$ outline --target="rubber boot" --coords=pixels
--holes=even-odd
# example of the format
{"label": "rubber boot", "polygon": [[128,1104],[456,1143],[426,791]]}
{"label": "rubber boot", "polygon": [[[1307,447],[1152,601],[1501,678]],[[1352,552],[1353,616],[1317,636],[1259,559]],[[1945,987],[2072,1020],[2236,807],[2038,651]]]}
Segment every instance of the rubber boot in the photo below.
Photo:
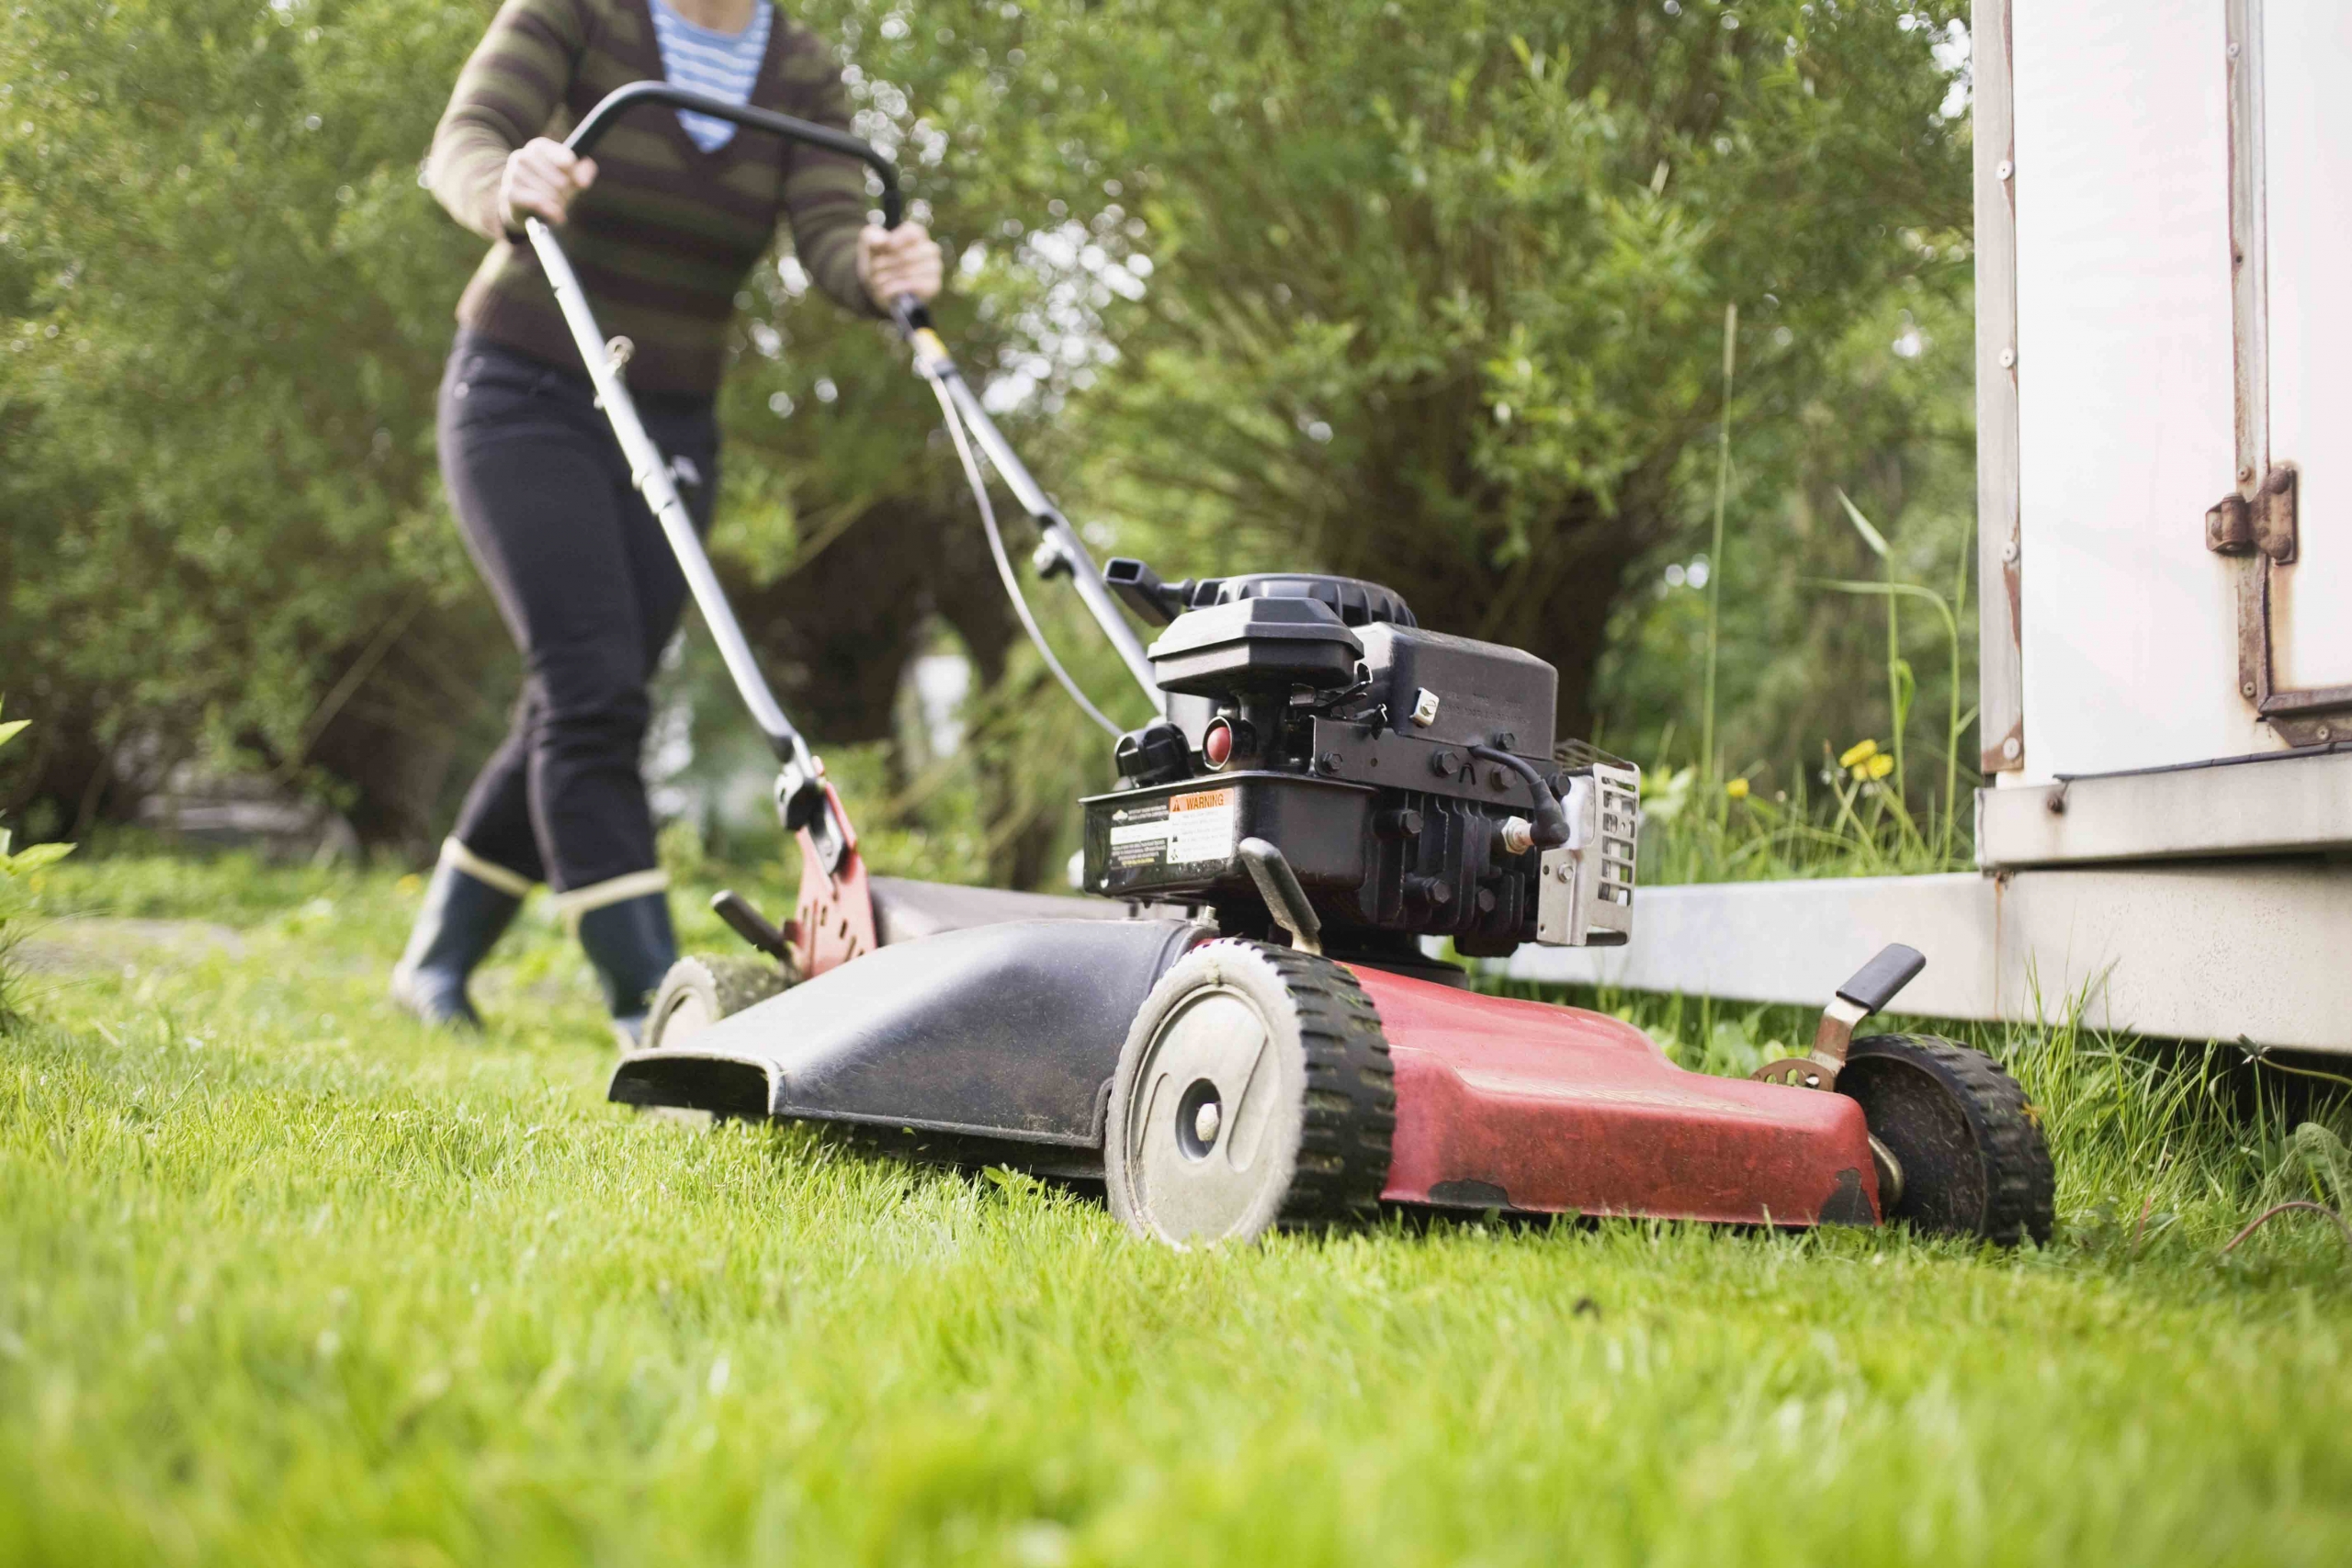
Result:
{"label": "rubber boot", "polygon": [[404,954],[393,970],[390,987],[393,998],[403,1008],[427,1023],[477,1031],[482,1023],[466,991],[469,976],[509,926],[523,898],[493,886],[463,870],[446,851],[435,872]]}
{"label": "rubber boot", "polygon": [[634,1050],[641,1040],[649,1002],[678,955],[665,893],[654,892],[605,905],[581,914],[578,923],[579,938],[599,976],[612,1017],[615,1038],[623,1050]]}

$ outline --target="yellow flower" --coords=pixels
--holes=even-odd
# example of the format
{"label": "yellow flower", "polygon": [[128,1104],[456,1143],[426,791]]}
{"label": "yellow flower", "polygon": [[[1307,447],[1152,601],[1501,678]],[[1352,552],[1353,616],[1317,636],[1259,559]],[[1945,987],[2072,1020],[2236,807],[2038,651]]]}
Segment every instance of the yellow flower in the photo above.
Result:
{"label": "yellow flower", "polygon": [[1874,780],[1883,779],[1891,773],[1894,767],[1894,758],[1884,753],[1879,753],[1872,756],[1867,763],[1868,776]]}
{"label": "yellow flower", "polygon": [[1744,778],[1735,778],[1726,784],[1726,794],[1732,800],[1742,800],[1749,796],[1749,782]]}
{"label": "yellow flower", "polygon": [[1874,739],[1865,739],[1847,750],[1838,759],[1839,766],[1851,769],[1865,763],[1881,753]]}

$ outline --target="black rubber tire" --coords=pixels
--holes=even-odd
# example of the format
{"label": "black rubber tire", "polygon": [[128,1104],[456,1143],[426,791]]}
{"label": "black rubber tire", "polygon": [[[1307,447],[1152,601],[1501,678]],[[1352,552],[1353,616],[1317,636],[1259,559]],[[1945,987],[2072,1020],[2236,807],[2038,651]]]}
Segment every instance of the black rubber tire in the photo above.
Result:
{"label": "black rubber tire", "polygon": [[666,974],[648,1010],[641,1048],[650,1050],[673,1047],[711,1024],[786,990],[791,981],[783,967],[764,957],[732,955],[692,955],[679,959]]}
{"label": "black rubber tire", "polygon": [[[1272,1228],[1304,1229],[1362,1222],[1374,1216],[1390,1163],[1396,1104],[1393,1064],[1376,1010],[1350,972],[1332,961],[1269,943],[1226,939],[1196,947],[1165,974],[1139,1010],[1121,1054],[1106,1113],[1104,1160],[1110,1210],[1137,1235],[1180,1246],[1251,1239]],[[1138,1080],[1168,1021],[1205,992],[1217,990],[1240,998],[1258,1014],[1271,1047],[1292,1054],[1296,1099],[1281,1108],[1280,1134],[1263,1152],[1269,1157],[1246,1213],[1217,1235],[1176,1235],[1154,1213],[1137,1170],[1148,1106],[1136,1104]]]}
{"label": "black rubber tire", "polygon": [[2037,1113],[2018,1084],[1992,1057],[1951,1041],[1925,1035],[1881,1035],[1853,1041],[1835,1088],[1861,1105],[1870,1133],[1894,1154],[1903,1171],[1903,1192],[1883,1218],[1907,1223],[1921,1232],[1979,1236],[2001,1246],[2048,1242],[2053,1224],[2054,1172]]}

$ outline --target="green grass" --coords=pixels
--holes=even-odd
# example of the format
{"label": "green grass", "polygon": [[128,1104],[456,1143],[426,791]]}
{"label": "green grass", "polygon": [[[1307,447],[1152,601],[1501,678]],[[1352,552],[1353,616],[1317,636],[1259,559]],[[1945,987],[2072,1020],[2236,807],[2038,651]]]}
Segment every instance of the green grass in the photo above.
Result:
{"label": "green grass", "polygon": [[[2050,1248],[2007,1256],[1892,1234],[1759,1235],[1650,1224],[1403,1227],[1181,1257],[1136,1244],[1079,1196],[852,1157],[788,1130],[688,1128],[635,1118],[601,1101],[606,1051],[586,975],[553,930],[528,919],[481,990],[502,1024],[481,1044],[438,1039],[398,1020],[379,994],[413,897],[387,875],[102,858],[42,874],[44,908],[219,922],[211,931],[64,918],[33,937],[32,1028],[0,1043],[0,1562],[433,1563],[462,1562],[1722,1563],[2345,1562],[2352,1549],[2352,1266],[2323,1222],[2293,1214],[2221,1258],[2229,1234],[2263,1201],[2324,1188],[2329,1143],[2216,1078],[2067,1027],[1998,1039],[2044,1105],[2060,1164],[2062,1235]],[[1642,1003],[1638,1015],[1692,1060],[1732,1067],[1792,1018]]]}

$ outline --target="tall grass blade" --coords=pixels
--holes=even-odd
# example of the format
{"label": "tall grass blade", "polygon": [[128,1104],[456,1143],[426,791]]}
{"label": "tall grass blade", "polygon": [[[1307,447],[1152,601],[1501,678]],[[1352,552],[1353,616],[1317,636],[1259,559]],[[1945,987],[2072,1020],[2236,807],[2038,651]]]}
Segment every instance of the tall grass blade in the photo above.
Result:
{"label": "tall grass blade", "polygon": [[1712,785],[1723,773],[1714,750],[1719,634],[1719,607],[1724,571],[1724,543],[1733,394],[1735,383],[1737,306],[1736,301],[1726,305],[1724,333],[1724,389],[1711,545],[1708,558],[1708,589],[1701,767],[1706,782]]}

